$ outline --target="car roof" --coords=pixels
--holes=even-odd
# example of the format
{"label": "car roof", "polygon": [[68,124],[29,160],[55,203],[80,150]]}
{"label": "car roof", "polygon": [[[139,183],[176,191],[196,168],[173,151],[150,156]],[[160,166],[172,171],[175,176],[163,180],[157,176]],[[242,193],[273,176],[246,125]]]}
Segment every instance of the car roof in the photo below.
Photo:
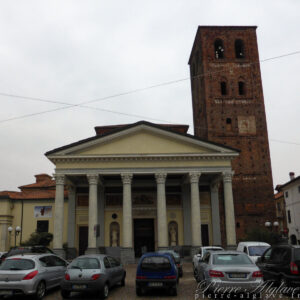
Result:
{"label": "car roof", "polygon": [[49,253],[25,253],[23,254],[19,254],[10,256],[5,259],[9,259],[18,258],[28,259],[32,259],[50,255],[52,256],[56,256],[55,254]]}
{"label": "car roof", "polygon": [[170,257],[171,254],[170,253],[162,252],[149,252],[144,254],[143,254],[141,258],[141,259],[146,257],[155,256],[159,256]]}
{"label": "car roof", "polygon": [[249,242],[240,242],[239,245],[252,246],[269,246],[271,245],[265,242],[247,241]]}
{"label": "car roof", "polygon": [[82,255],[75,258],[75,259],[82,258],[100,258],[104,259],[103,258],[108,256],[112,257],[112,256],[104,254],[85,254],[87,255]]}
{"label": "car roof", "polygon": [[230,255],[231,254],[248,255],[243,252],[232,250],[225,250],[223,251],[208,251],[212,254],[215,255],[220,254],[225,255],[223,254],[227,255],[226,254]]}

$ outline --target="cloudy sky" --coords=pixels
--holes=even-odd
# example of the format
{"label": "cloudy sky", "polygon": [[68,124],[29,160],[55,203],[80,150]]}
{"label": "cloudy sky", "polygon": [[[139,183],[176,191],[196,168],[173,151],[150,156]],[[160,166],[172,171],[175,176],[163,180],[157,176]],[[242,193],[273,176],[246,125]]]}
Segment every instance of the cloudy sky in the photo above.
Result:
{"label": "cloudy sky", "polygon": [[[65,1],[28,1],[0,1],[0,8],[0,173],[0,190],[17,190],[18,186],[34,182],[34,175],[40,173],[54,174],[54,167],[43,154],[47,151],[94,135],[94,126],[113,124],[132,123],[142,119],[160,123],[181,123],[190,125],[189,133],[193,133],[190,84],[189,80],[135,92],[135,90],[189,77],[188,60],[198,25],[258,25],[257,31],[260,59],[266,59],[300,51],[300,0],[242,0],[238,1],[230,0],[124,1],[119,0],[105,1]],[[299,123],[300,109],[299,86],[300,53],[260,63],[261,67],[268,126],[274,185],[287,182],[290,170],[300,175],[300,130]],[[68,106],[93,100],[99,100],[88,104],[89,107]]]}

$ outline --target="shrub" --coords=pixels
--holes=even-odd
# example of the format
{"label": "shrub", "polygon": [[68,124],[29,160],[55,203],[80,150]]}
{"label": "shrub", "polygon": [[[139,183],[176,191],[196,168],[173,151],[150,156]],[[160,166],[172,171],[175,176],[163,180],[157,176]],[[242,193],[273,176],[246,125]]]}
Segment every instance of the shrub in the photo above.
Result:
{"label": "shrub", "polygon": [[20,243],[24,246],[34,246],[36,245],[49,246],[49,245],[53,238],[53,234],[52,233],[44,232],[35,232],[33,233],[32,233],[27,241]]}

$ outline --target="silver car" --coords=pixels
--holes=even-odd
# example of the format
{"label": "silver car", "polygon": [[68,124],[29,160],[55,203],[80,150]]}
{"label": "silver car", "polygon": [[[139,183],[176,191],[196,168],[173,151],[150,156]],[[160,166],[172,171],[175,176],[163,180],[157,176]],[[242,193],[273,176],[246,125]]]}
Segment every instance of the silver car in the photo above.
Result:
{"label": "silver car", "polygon": [[32,295],[37,299],[42,299],[45,294],[46,290],[54,287],[59,286],[60,282],[64,276],[67,266],[67,262],[61,258],[53,254],[23,254],[9,257],[0,265],[0,295],[11,295],[11,296],[19,294]]}
{"label": "silver car", "polygon": [[263,285],[263,275],[260,270],[246,254],[236,251],[216,251],[212,252],[207,252],[199,263],[197,269],[195,277],[199,285],[198,284],[199,289],[217,294],[223,294],[228,293],[232,294],[249,293],[258,294],[260,289]]}
{"label": "silver car", "polygon": [[80,256],[73,260],[71,264],[68,267],[63,280],[61,282],[61,294],[63,298],[68,298],[72,292],[92,292],[99,293],[104,298],[108,297],[109,292],[109,288],[117,284],[124,286],[125,282],[126,272],[118,260],[108,255],[95,254],[93,255],[86,255]]}

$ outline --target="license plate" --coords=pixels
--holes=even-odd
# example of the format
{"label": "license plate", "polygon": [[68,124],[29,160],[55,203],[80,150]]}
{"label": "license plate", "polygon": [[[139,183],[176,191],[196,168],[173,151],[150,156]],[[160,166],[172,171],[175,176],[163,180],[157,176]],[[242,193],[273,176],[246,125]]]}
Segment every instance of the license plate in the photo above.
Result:
{"label": "license plate", "polygon": [[11,290],[0,290],[0,295],[12,295],[13,293],[13,291]]}
{"label": "license plate", "polygon": [[247,274],[243,273],[230,273],[229,276],[231,278],[246,278],[247,276]]}
{"label": "license plate", "polygon": [[72,289],[85,289],[86,287],[86,285],[82,284],[78,284],[76,285],[72,285]]}
{"label": "license plate", "polygon": [[148,285],[150,287],[162,287],[163,285],[163,283],[161,282],[149,282]]}

